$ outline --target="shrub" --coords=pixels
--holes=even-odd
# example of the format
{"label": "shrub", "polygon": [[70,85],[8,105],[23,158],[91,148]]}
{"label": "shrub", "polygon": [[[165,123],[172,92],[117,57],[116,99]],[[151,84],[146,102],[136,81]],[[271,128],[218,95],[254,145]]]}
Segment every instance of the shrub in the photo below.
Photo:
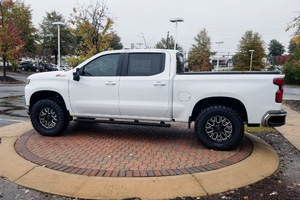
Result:
{"label": "shrub", "polygon": [[300,86],[300,62],[296,61],[288,61],[283,68],[283,70],[286,76],[285,77],[287,83],[295,84],[299,84]]}

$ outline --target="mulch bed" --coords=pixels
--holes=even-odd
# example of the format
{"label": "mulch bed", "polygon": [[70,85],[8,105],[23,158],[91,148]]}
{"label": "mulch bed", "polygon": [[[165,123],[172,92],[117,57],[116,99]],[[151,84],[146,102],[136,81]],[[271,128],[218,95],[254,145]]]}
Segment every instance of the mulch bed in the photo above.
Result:
{"label": "mulch bed", "polygon": [[24,82],[17,80],[11,77],[7,76],[6,77],[0,76],[0,84],[20,84],[24,83]]}

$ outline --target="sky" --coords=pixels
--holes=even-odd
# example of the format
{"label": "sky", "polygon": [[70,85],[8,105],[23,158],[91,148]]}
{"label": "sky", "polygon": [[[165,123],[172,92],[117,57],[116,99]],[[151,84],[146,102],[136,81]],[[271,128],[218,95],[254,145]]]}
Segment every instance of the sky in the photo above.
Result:
{"label": "sky", "polygon": [[[115,29],[121,40],[125,48],[130,48],[131,43],[144,43],[144,37],[148,46],[153,47],[162,37],[166,38],[168,30],[171,35],[175,35],[175,24],[170,22],[170,18],[184,18],[184,22],[178,24],[177,38],[177,42],[183,47],[184,51],[188,51],[194,43],[194,38],[204,27],[211,38],[212,46],[212,51],[220,51],[220,55],[232,55],[237,51],[237,47],[241,38],[247,30],[252,30],[260,34],[265,43],[266,53],[270,40],[275,39],[282,43],[287,48],[293,33],[285,31],[292,19],[300,14],[300,0],[212,0],[187,0],[183,1],[175,0],[102,0],[99,1],[106,4],[109,10],[109,16],[113,18],[115,22]],[[64,15],[67,20],[75,7],[79,5],[88,5],[91,1],[85,0],[24,0],[26,5],[30,5],[32,10],[33,23],[37,29],[46,13],[55,10]],[[224,42],[220,46],[215,42]]]}

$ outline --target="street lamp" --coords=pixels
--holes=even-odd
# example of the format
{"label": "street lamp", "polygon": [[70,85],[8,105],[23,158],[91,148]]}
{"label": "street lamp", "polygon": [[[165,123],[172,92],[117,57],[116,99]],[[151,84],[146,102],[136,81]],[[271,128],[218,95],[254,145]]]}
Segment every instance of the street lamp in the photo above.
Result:
{"label": "street lamp", "polygon": [[252,68],[252,64],[253,54],[254,50],[249,50],[249,52],[251,52],[250,66],[250,72]]}
{"label": "street lamp", "polygon": [[174,50],[176,50],[176,46],[177,32],[177,26],[178,22],[184,22],[184,19],[182,18],[174,18],[170,19],[170,22],[175,23],[176,23],[175,30],[175,37],[174,41],[175,39],[174,44]]}
{"label": "street lamp", "polygon": [[59,26],[58,27],[58,69],[60,72],[60,25],[64,25],[64,23],[62,22],[54,22],[51,24]]}
{"label": "street lamp", "polygon": [[219,52],[220,48],[220,44],[223,44],[225,42],[217,42],[215,43],[219,45],[219,46],[217,58],[217,71],[218,73],[219,65],[219,56],[220,58]]}

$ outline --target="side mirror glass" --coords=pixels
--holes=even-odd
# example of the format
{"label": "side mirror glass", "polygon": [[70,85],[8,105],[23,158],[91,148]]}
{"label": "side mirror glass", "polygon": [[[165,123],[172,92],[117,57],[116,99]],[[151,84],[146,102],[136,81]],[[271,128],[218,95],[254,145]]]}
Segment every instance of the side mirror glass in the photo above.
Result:
{"label": "side mirror glass", "polygon": [[80,70],[78,67],[74,73],[73,71],[73,80],[75,81],[79,81],[80,79]]}

